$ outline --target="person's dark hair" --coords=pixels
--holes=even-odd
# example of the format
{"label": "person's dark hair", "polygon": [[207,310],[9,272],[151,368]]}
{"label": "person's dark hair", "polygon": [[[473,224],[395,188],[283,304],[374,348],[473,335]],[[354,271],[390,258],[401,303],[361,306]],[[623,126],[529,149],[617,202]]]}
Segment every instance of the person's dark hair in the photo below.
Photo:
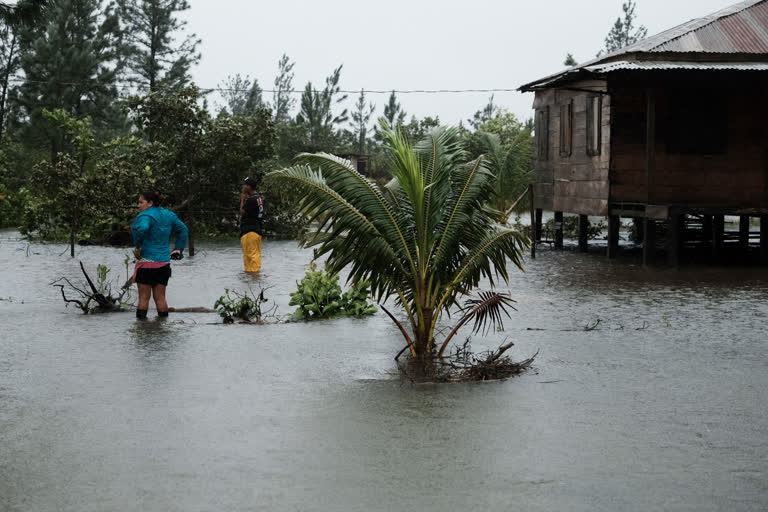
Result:
{"label": "person's dark hair", "polygon": [[254,190],[258,189],[259,183],[255,178],[248,176],[250,177],[246,177],[243,181],[243,185],[244,184],[249,186]]}
{"label": "person's dark hair", "polygon": [[145,191],[140,194],[147,202],[152,202],[154,206],[160,206],[161,200],[160,196],[157,192],[153,191]]}

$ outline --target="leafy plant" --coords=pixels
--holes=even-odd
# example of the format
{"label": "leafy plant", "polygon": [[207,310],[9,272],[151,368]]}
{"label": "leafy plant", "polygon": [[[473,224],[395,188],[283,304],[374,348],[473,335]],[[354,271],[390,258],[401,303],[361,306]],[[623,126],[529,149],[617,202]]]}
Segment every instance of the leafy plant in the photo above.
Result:
{"label": "leafy plant", "polygon": [[317,246],[316,255],[327,255],[328,272],[335,273],[349,266],[352,281],[369,280],[378,301],[393,295],[404,309],[411,326],[414,340],[394,315],[389,315],[401,330],[413,356],[423,357],[433,352],[435,329],[441,314],[473,290],[484,276],[493,283],[498,279],[508,280],[507,262],[521,268],[522,252],[528,243],[525,235],[502,224],[504,214],[491,207],[497,182],[484,157],[471,160],[462,148],[459,128],[436,128],[413,147],[398,130],[394,132],[383,122],[382,132],[386,141],[392,179],[384,188],[360,174],[349,161],[324,153],[299,155],[300,163],[272,173],[268,178],[295,186],[308,229],[301,239],[304,246]]}
{"label": "leafy plant", "polygon": [[269,300],[265,298],[263,289],[258,295],[248,292],[241,294],[233,291],[230,296],[230,289],[227,288],[224,295],[215,302],[214,307],[219,314],[223,319],[225,323],[234,323],[237,318],[243,322],[261,322],[263,314],[261,306]]}
{"label": "leafy plant", "polygon": [[375,305],[368,302],[370,294],[370,281],[362,280],[353,284],[351,288],[342,295],[342,306],[345,314],[359,318],[366,316],[375,314],[378,310]]}
{"label": "leafy plant", "polygon": [[298,291],[291,293],[290,306],[299,306],[294,315],[299,318],[307,319],[312,318],[328,318],[336,316],[345,315],[360,317],[373,314],[377,311],[377,308],[368,302],[370,282],[364,280],[357,282],[346,292],[342,294],[338,273],[332,273],[325,269],[319,270],[313,265],[307,271],[301,282],[297,283]]}

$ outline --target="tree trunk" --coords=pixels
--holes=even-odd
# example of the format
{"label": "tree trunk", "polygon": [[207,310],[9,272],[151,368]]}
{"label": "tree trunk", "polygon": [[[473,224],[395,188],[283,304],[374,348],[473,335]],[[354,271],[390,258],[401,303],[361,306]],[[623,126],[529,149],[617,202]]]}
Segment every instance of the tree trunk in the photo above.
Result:
{"label": "tree trunk", "polygon": [[76,257],[75,256],[75,227],[74,222],[71,226],[70,233],[70,253],[72,258]]}
{"label": "tree trunk", "polygon": [[192,232],[191,229],[188,236],[189,256],[192,257],[195,255],[195,240]]}

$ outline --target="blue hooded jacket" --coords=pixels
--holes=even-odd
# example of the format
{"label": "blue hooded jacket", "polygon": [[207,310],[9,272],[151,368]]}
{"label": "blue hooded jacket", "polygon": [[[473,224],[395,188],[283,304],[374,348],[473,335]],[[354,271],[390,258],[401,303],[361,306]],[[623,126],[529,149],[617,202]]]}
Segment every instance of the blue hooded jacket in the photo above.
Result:
{"label": "blue hooded jacket", "polygon": [[181,250],[183,258],[183,250],[186,246],[188,237],[188,228],[174,213],[161,207],[153,206],[139,213],[132,226],[132,234],[135,247],[140,247],[142,258],[158,262],[170,262],[170,239],[172,234],[176,237],[174,250]]}

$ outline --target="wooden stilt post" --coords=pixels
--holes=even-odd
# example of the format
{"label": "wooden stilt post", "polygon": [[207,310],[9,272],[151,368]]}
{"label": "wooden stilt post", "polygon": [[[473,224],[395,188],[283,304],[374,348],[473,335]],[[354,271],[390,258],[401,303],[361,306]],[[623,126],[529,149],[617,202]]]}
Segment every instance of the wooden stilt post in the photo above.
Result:
{"label": "wooden stilt post", "polygon": [[724,239],[724,215],[714,215],[712,226],[713,231],[712,238],[712,257],[715,261],[719,260],[722,252]]}
{"label": "wooden stilt post", "polygon": [[588,252],[588,235],[589,221],[587,215],[579,215],[579,252]]}
{"label": "wooden stilt post", "polygon": [[748,248],[749,240],[750,218],[748,215],[741,215],[739,225],[739,242],[740,250],[745,254]]}
{"label": "wooden stilt post", "polygon": [[712,252],[713,234],[713,217],[710,215],[704,215],[702,222],[702,241],[704,248]]}
{"label": "wooden stilt post", "polygon": [[536,235],[537,237],[536,213],[534,205],[534,188],[532,183],[529,187],[529,205],[530,217],[531,239],[531,244],[530,248],[531,254],[531,259],[535,259],[536,255]]}
{"label": "wooden stilt post", "polygon": [[676,212],[670,212],[668,219],[668,235],[667,246],[668,264],[675,267],[679,266],[680,255],[680,251],[682,247],[682,239],[683,215]]}
{"label": "wooden stilt post", "polygon": [[535,240],[537,243],[541,241],[542,237],[543,214],[543,210],[540,208],[535,209]]}
{"label": "wooden stilt post", "polygon": [[554,248],[558,250],[563,250],[563,212],[554,212],[554,225],[555,233]]}
{"label": "wooden stilt post", "polygon": [[617,256],[619,245],[619,238],[620,218],[619,216],[611,215],[608,219],[608,244],[607,255],[610,260]]}
{"label": "wooden stilt post", "polygon": [[653,264],[655,252],[655,223],[653,219],[645,217],[643,220],[644,241],[643,246],[643,265],[648,265]]}
{"label": "wooden stilt post", "polygon": [[762,265],[768,265],[768,215],[761,215],[760,220],[760,261]]}

